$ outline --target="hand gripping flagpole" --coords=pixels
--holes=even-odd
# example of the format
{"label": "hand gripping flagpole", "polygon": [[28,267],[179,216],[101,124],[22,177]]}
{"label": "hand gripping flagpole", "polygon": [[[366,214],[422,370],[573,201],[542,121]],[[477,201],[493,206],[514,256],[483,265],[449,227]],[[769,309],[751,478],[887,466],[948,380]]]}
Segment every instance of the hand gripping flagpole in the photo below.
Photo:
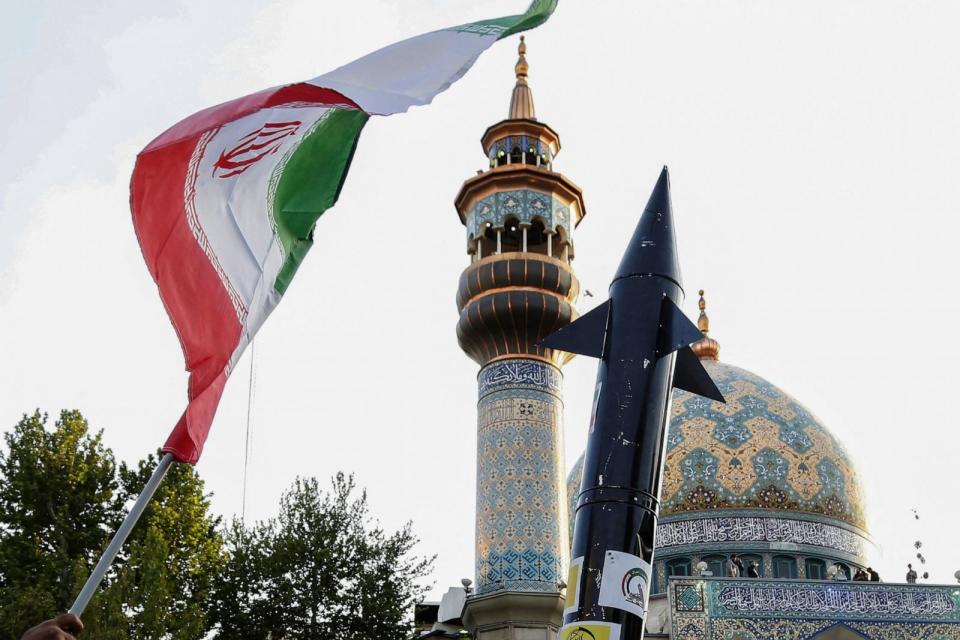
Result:
{"label": "hand gripping flagpole", "polygon": [[101,557],[69,611],[80,618],[111,565],[161,483],[174,460],[172,453],[166,453],[161,459],[133,506],[118,529],[106,550]]}

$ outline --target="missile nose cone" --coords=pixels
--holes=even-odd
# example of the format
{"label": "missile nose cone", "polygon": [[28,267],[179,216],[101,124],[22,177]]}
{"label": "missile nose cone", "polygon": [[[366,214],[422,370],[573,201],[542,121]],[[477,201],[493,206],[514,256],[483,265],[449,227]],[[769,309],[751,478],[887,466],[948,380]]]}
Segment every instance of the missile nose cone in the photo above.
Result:
{"label": "missile nose cone", "polygon": [[655,274],[671,279],[682,287],[673,221],[668,167],[664,166],[635,230],[617,271],[615,279],[644,274]]}

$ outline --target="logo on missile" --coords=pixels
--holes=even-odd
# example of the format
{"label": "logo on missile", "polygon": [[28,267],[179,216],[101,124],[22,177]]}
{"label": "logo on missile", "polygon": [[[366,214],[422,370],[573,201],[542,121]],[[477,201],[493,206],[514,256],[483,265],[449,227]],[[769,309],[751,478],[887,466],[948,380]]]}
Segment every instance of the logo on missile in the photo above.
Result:
{"label": "logo on missile", "polygon": [[649,579],[645,571],[639,568],[631,568],[623,577],[621,584],[621,591],[624,598],[628,601],[640,607],[645,607],[646,601],[644,589]]}

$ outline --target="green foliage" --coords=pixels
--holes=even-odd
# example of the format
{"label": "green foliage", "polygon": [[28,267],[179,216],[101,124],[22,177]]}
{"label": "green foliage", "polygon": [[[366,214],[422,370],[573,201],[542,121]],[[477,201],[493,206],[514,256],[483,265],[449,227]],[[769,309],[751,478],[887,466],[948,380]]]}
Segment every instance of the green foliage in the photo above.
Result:
{"label": "green foliage", "polygon": [[66,610],[76,593],[74,589],[84,578],[119,520],[121,506],[115,494],[117,484],[113,454],[103,446],[100,433],[91,435],[86,421],[78,411],[63,411],[51,430],[47,430],[47,416],[38,412],[22,418],[14,428],[4,436],[5,450],[0,452],[0,637],[14,637],[37,622]]}
{"label": "green foliage", "polygon": [[[433,560],[411,554],[417,540],[409,525],[389,534],[371,519],[365,491],[357,490],[353,477],[338,474],[325,492],[315,479],[299,479],[283,496],[277,518],[248,526],[236,519],[225,527],[211,514],[209,497],[193,466],[176,464],[172,467],[84,615],[85,636],[99,640],[198,640],[215,635],[226,640],[288,640],[331,637],[346,640],[377,640],[412,637],[412,606],[423,596],[422,579],[429,574]],[[46,415],[37,412],[24,418],[4,436],[5,446],[0,451],[0,638],[17,638],[28,627],[66,611],[131,504],[157,465],[158,455],[150,455],[133,467],[115,465],[114,456],[78,411],[64,411],[50,429]]]}
{"label": "green foliage", "polygon": [[[172,465],[114,566],[109,586],[96,597],[84,619],[91,628],[90,635],[100,638],[102,634],[115,634],[117,638],[140,638],[186,640],[203,638],[210,627],[208,616],[213,586],[226,562],[218,520],[209,515],[209,496],[204,493],[204,485],[191,465]],[[134,470],[122,464],[119,473],[121,494],[127,503],[134,500],[158,464],[159,454],[147,456]]]}
{"label": "green foliage", "polygon": [[[25,629],[68,609],[125,513],[125,507],[138,495],[159,459],[151,454],[134,468],[116,467],[112,452],[102,445],[100,434],[90,435],[87,422],[77,411],[65,411],[50,431],[44,414],[27,415],[5,436],[6,452],[0,452],[0,638],[16,638]],[[226,560],[218,520],[209,515],[209,497],[192,466],[174,465],[85,613],[86,636],[103,640],[149,638],[156,640],[200,640],[209,630],[208,614],[213,586]]]}
{"label": "green foliage", "polygon": [[215,591],[212,618],[218,622],[219,632],[218,637],[233,640],[252,640],[270,637],[278,639],[282,637],[283,623],[283,607],[280,602],[271,601],[273,568],[272,550],[275,531],[273,522],[259,523],[248,527],[235,518],[227,527],[225,533],[225,543],[229,558],[227,565],[221,575],[218,587]]}
{"label": "green foliage", "polygon": [[413,629],[409,614],[424,592],[419,583],[429,573],[434,558],[414,557],[411,553],[417,541],[409,525],[389,535],[371,520],[365,491],[356,496],[353,476],[336,475],[329,493],[321,490],[316,479],[298,479],[281,500],[278,518],[249,528],[235,521],[226,534],[232,557],[219,584],[214,615],[224,638],[285,640],[328,637],[357,640],[412,637]]}

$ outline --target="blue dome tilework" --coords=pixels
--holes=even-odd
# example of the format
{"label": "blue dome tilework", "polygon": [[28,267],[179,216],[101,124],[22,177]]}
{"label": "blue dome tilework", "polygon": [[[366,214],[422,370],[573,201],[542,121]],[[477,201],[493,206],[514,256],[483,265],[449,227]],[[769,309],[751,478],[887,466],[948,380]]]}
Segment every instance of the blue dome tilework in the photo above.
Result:
{"label": "blue dome tilework", "polygon": [[[662,493],[661,517],[711,509],[776,509],[794,512],[791,517],[804,513],[827,516],[865,530],[865,517],[861,486],[853,464],[843,447],[809,410],[771,383],[748,371],[721,362],[706,360],[704,365],[727,400],[724,405],[678,389],[674,394]],[[572,515],[582,472],[582,455],[568,477],[568,493]]]}

